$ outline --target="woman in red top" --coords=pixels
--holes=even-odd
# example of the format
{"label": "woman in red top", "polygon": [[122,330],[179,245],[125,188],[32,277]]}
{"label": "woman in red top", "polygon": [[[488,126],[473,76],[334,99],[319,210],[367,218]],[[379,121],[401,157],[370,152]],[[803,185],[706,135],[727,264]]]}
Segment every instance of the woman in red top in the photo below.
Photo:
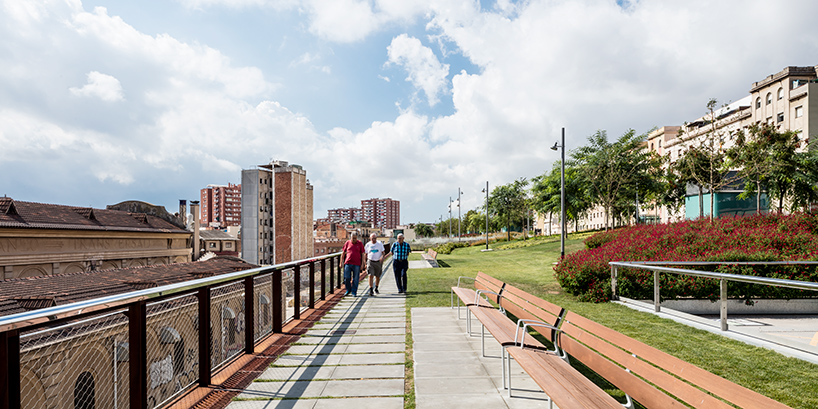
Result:
{"label": "woman in red top", "polygon": [[342,255],[341,259],[343,260],[344,268],[344,283],[346,290],[345,296],[351,294],[356,297],[362,267],[365,260],[364,254],[365,250],[364,244],[358,238],[357,232],[351,232],[351,238],[343,245]]}

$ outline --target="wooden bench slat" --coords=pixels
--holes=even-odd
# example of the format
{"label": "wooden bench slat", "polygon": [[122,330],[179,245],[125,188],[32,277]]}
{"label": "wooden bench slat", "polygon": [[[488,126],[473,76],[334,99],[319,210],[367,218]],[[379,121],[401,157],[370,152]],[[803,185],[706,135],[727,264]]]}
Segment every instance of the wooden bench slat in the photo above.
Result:
{"label": "wooden bench slat", "polygon": [[621,347],[630,353],[636,355],[644,360],[662,368],[672,374],[705,390],[743,408],[752,409],[785,409],[790,407],[768,397],[730,381],[696,366],[604,326],[572,312],[568,312],[565,319],[582,329]]}
{"label": "wooden bench slat", "polygon": [[524,291],[509,284],[507,284],[504,290],[504,295],[507,293],[513,296],[518,297],[554,316],[558,316],[563,312],[563,308],[559,306],[534,296]]}
{"label": "wooden bench slat", "polygon": [[[560,341],[564,350],[637,401],[649,408],[685,407],[680,402],[656,388],[660,388],[668,393],[696,407],[719,409],[731,409],[731,406],[680,380],[652,365],[623,351],[617,347],[579,329],[570,322],[565,322],[562,327],[564,333]],[[629,369],[633,373],[626,373],[625,368]],[[647,378],[651,383],[643,381]]]}
{"label": "wooden bench slat", "polygon": [[595,409],[599,408],[622,409],[622,405],[559,357],[549,352],[542,352],[516,347],[509,347],[508,352],[543,390],[556,405],[561,408],[582,408]]}
{"label": "wooden bench slat", "polygon": [[[517,325],[498,310],[491,308],[472,306],[469,308],[474,316],[478,319],[494,338],[499,343],[504,346],[510,345],[514,344]],[[525,334],[525,344],[533,347],[544,348],[542,344],[529,334]]]}

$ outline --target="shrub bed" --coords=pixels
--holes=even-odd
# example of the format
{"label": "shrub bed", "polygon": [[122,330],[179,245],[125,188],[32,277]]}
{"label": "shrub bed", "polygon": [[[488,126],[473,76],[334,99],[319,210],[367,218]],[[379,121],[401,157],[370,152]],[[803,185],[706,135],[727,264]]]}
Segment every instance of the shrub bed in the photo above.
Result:
{"label": "shrub bed", "polygon": [[467,242],[450,242],[434,247],[433,250],[440,254],[450,254],[455,248],[468,247],[471,245]]}
{"label": "shrub bed", "polygon": [[[563,288],[583,301],[603,302],[610,300],[610,261],[757,261],[818,260],[818,214],[797,213],[790,215],[757,215],[745,217],[727,217],[711,221],[704,219],[657,225],[642,225],[597,233],[585,240],[586,249],[568,255],[555,268],[555,277]],[[663,298],[687,297],[717,299],[719,292],[718,281],[710,279],[663,274],[660,278]],[[818,268],[802,266],[756,266],[724,265],[717,268],[718,272],[753,275],[818,282]],[[728,296],[746,299],[749,303],[751,298],[794,298],[818,296],[813,292],[731,282],[728,286]],[[618,292],[625,297],[640,299],[653,298],[653,273],[648,271],[628,269],[619,273]]]}

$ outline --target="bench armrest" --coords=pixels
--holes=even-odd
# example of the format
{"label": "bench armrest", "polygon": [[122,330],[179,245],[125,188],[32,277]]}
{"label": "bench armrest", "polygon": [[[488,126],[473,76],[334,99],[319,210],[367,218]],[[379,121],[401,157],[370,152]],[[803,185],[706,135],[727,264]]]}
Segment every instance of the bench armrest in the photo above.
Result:
{"label": "bench armrest", "polygon": [[484,295],[484,297],[488,302],[488,297],[485,297],[485,294],[493,294],[498,296],[499,299],[500,295],[501,294],[487,290],[477,290],[476,293],[474,305],[478,305],[480,294]]}
{"label": "bench armrest", "polygon": [[468,279],[474,281],[476,280],[476,278],[465,276],[459,276],[458,278],[457,287],[460,287],[460,280],[463,279]]}
{"label": "bench armrest", "polygon": [[515,344],[518,344],[518,336],[520,336],[519,343],[520,347],[524,348],[525,337],[528,327],[541,327],[550,329],[556,331],[556,335],[554,341],[555,350],[550,352],[559,353],[560,352],[559,341],[559,334],[563,331],[558,328],[550,324],[541,321],[529,319],[520,319],[517,323],[517,328],[515,331]]}

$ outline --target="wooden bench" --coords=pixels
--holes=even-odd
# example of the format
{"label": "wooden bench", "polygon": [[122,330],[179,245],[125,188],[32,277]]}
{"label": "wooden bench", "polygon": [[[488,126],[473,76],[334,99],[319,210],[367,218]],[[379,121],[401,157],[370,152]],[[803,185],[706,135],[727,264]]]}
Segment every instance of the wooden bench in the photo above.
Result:
{"label": "wooden bench", "polygon": [[[503,368],[504,386],[511,397],[510,358],[514,358],[550,398],[550,403],[563,408],[620,408],[624,406],[570,365],[570,360],[577,360],[625,393],[627,399],[626,406],[632,406],[631,398],[648,408],[731,408],[737,407],[755,409],[767,408],[782,409],[787,406],[585,318],[482,273],[475,277],[475,285],[497,294],[492,297],[480,298],[483,292],[474,289],[475,298],[469,298],[465,291],[457,290],[470,300],[469,310],[503,347]],[[548,349],[528,335],[528,328],[534,329],[553,345],[554,349]],[[508,318],[504,319],[506,312],[518,318],[512,337]],[[495,309],[488,299],[500,307]]]}
{"label": "wooden bench", "polygon": [[436,258],[438,253],[432,249],[427,249],[427,252],[421,254],[424,259],[425,260],[430,263],[431,266],[435,268],[439,267],[437,263]]}

